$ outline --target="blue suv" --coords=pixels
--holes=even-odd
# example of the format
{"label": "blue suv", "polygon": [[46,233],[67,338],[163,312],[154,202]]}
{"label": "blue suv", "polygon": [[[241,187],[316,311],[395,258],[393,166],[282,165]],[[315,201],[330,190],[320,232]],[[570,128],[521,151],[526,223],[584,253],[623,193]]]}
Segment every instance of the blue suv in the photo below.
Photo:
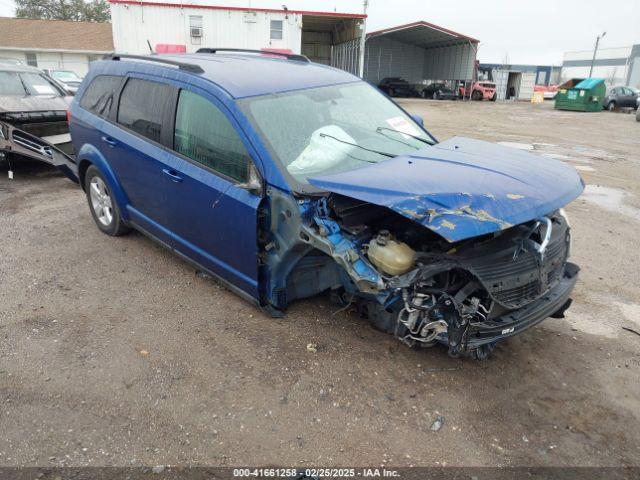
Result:
{"label": "blue suv", "polygon": [[216,278],[272,315],[280,315],[293,300],[325,293],[344,305],[351,305],[378,328],[413,346],[447,345],[452,356],[469,355],[484,359],[499,340],[516,334],[551,316],[562,316],[577,278],[578,267],[568,261],[571,241],[570,229],[563,207],[582,193],[583,181],[572,167],[551,159],[481,141],[458,137],[439,143],[421,124],[377,89],[346,72],[310,62],[304,56],[225,49],[203,49],[196,54],[140,56],[114,55],[93,63],[70,108],[70,128],[76,155],[77,174],[98,229],[115,237],[134,227]]}

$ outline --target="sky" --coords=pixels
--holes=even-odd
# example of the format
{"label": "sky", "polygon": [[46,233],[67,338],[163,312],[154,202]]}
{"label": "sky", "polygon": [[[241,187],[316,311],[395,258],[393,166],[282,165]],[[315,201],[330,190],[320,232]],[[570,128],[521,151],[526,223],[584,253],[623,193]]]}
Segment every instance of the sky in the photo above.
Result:
{"label": "sky", "polygon": [[[582,0],[578,2],[571,0],[399,0],[393,1],[369,0],[367,32],[419,20],[424,20],[480,40],[478,59],[484,63],[507,63],[516,64],[561,65],[564,51],[587,50],[593,49],[597,34],[608,32],[600,44],[600,48],[622,47],[640,43],[640,0]],[[281,8],[284,3],[291,10],[311,10],[349,12],[363,12],[362,0],[182,0],[186,3],[193,3],[262,8]],[[0,0],[0,16],[13,16],[13,0]],[[177,3],[181,0],[170,0]]]}

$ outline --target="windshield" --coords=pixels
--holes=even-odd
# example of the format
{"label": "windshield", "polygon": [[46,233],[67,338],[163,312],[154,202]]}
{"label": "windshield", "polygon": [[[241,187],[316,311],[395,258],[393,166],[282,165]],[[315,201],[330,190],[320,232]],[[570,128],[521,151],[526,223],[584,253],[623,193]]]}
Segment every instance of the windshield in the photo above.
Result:
{"label": "windshield", "polygon": [[0,71],[0,95],[14,95],[18,96],[35,95],[61,96],[61,91],[42,75],[36,73],[4,71]]}
{"label": "windshield", "polygon": [[358,82],[248,98],[240,101],[241,107],[257,129],[275,157],[303,191],[308,184],[307,178],[363,168],[370,164],[382,162],[397,155],[413,152],[435,142],[433,138],[417,125],[414,120],[376,89],[363,82]]}
{"label": "windshield", "polygon": [[54,78],[64,80],[76,80],[80,81],[81,79],[75,72],[71,71],[63,71],[57,70],[59,71],[51,71],[51,76]]}

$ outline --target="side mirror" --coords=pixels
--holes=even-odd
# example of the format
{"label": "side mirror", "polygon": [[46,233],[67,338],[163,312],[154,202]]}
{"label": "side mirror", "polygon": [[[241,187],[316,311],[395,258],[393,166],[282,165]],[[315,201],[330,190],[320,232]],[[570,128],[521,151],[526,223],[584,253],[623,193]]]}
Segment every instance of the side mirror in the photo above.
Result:
{"label": "side mirror", "polygon": [[424,121],[422,117],[418,115],[411,115],[411,118],[422,127],[424,128]]}

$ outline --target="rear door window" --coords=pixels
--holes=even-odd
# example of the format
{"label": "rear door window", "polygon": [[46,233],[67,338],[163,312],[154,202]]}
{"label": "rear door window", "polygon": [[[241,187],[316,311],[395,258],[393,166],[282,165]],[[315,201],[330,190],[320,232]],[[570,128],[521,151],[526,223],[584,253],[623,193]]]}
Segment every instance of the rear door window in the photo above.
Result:
{"label": "rear door window", "polygon": [[163,119],[168,106],[174,101],[173,87],[167,85],[145,80],[130,78],[127,82],[120,97],[117,122],[127,128],[155,142],[161,143],[161,138]]}
{"label": "rear door window", "polygon": [[114,110],[114,106],[117,99],[117,95],[122,81],[122,77],[101,75],[96,77],[86,89],[80,102],[80,106],[102,117],[109,118]]}
{"label": "rear door window", "polygon": [[179,153],[223,175],[239,182],[247,182],[250,157],[234,127],[222,112],[212,103],[199,95],[183,89],[179,96],[175,122],[174,150]]}

